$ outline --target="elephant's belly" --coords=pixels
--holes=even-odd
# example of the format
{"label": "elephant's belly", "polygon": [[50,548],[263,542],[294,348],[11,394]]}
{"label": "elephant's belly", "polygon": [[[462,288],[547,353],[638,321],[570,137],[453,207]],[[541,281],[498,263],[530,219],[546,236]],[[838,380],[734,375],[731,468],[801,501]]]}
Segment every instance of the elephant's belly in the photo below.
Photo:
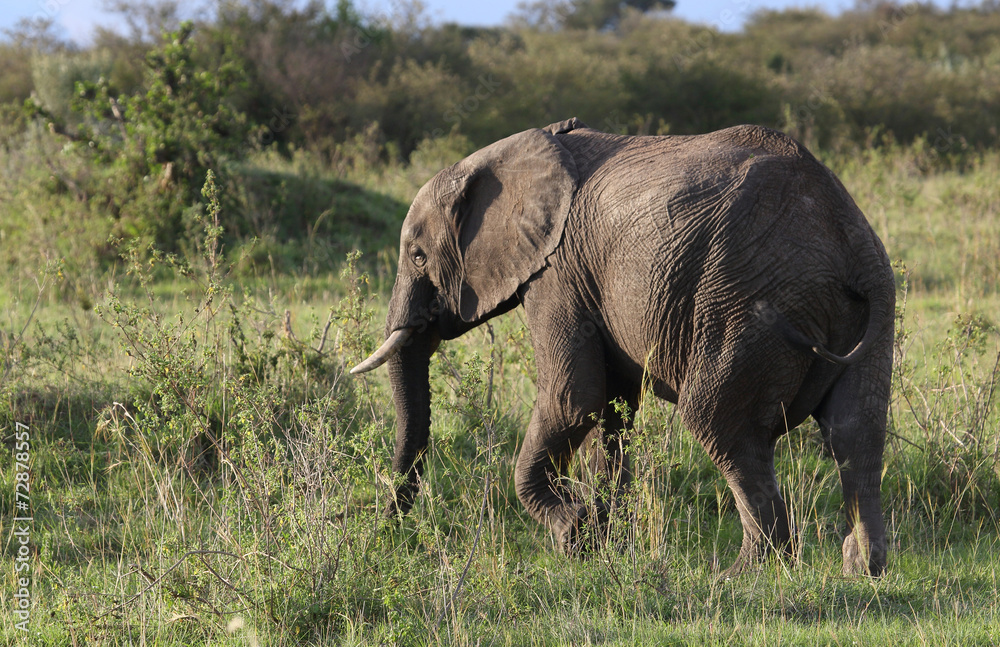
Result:
{"label": "elephant's belly", "polygon": [[[658,398],[675,404],[684,378],[684,360],[686,353],[683,349],[688,345],[690,337],[686,330],[680,330],[678,326],[671,327],[662,316],[651,317],[643,316],[640,321],[657,321],[661,323],[645,325],[630,321],[624,323],[615,320],[609,327],[605,347],[611,351],[608,358],[614,367],[613,371],[634,384],[647,385]],[[631,306],[620,309],[621,312],[642,312],[642,306]]]}
{"label": "elephant's belly", "polygon": [[658,380],[654,380],[652,386],[653,393],[659,398],[674,404],[677,404],[677,395],[676,391],[663,381]]}

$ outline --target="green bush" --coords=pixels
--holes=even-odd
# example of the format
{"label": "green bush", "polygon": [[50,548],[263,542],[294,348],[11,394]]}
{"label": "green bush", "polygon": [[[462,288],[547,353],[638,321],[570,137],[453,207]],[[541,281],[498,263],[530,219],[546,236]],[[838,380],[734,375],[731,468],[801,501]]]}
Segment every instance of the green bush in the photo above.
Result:
{"label": "green bush", "polygon": [[255,129],[243,114],[233,109],[227,99],[232,87],[242,82],[239,65],[230,61],[211,71],[199,65],[191,36],[194,26],[188,22],[177,32],[166,35],[163,44],[147,54],[147,72],[142,88],[131,94],[122,94],[105,78],[77,81],[72,106],[82,122],[75,128],[46,103],[28,102],[31,113],[48,121],[51,129],[70,139],[81,153],[89,158],[96,171],[85,189],[93,207],[109,213],[116,222],[115,233],[121,237],[151,239],[163,248],[176,249],[177,240],[183,240],[183,216],[197,201],[198,191],[209,168],[225,168],[223,162],[252,148]]}
{"label": "green bush", "polygon": [[36,54],[32,59],[33,100],[62,128],[73,128],[79,126],[82,117],[75,108],[74,101],[78,93],[77,84],[93,84],[110,75],[113,63],[110,53],[103,50],[96,49],[82,52],[71,52],[63,51],[45,54]]}
{"label": "green bush", "polygon": [[418,63],[412,60],[398,60],[392,63],[384,77],[378,74],[378,65],[370,78],[359,83],[357,89],[355,126],[360,132],[371,122],[379,124],[391,147],[402,155],[408,155],[418,143],[432,133],[444,134],[450,126],[450,111],[462,101],[462,81],[438,63]]}
{"label": "green bush", "polygon": [[651,60],[646,69],[637,74],[631,74],[626,77],[625,87],[633,101],[628,105],[631,111],[659,120],[671,134],[693,134],[707,132],[742,123],[776,124],[780,113],[780,103],[773,87],[762,73],[746,73],[716,61],[710,56],[699,53],[690,60],[682,58],[678,61]]}

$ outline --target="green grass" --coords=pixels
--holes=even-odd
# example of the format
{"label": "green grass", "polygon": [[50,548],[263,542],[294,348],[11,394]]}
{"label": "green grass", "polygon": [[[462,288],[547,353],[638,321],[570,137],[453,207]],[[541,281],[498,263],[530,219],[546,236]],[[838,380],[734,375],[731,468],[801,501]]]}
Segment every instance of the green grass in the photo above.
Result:
{"label": "green grass", "polygon": [[[2,551],[13,559],[15,425],[28,425],[31,438],[31,638],[14,629],[15,573],[6,568],[0,581],[3,644],[291,645],[304,644],[806,644],[986,645],[1000,643],[1000,518],[997,383],[999,336],[997,154],[963,171],[919,171],[919,151],[899,149],[832,163],[901,265],[899,333],[883,491],[891,551],[888,575],[877,581],[840,575],[842,516],[838,478],[812,424],[794,431],[779,442],[778,474],[799,532],[796,563],[773,563],[734,581],[718,576],[738,553],[741,528],[725,482],[667,405],[649,399],[637,413],[633,445],[637,483],[626,509],[613,518],[613,544],[584,559],[564,557],[513,494],[513,466],[534,397],[532,348],[517,310],[444,346],[432,362],[434,421],[425,484],[413,512],[396,526],[379,519],[389,490],[393,419],[386,378],[352,379],[344,370],[376,344],[394,271],[396,239],[407,198],[427,175],[457,153],[451,144],[426,148],[414,167],[330,169],[307,156],[250,159],[246,171],[260,195],[240,198],[245,206],[284,205],[300,215],[260,232],[260,246],[243,255],[244,240],[225,242],[213,267],[196,255],[185,278],[166,259],[104,266],[80,261],[85,240],[62,241],[58,226],[74,207],[70,197],[7,188],[13,218],[50,208],[50,221],[32,223],[35,248],[7,249],[0,340],[7,376],[0,386]],[[368,245],[362,260],[342,261],[347,246]],[[322,233],[321,238],[295,237],[295,227]]]}

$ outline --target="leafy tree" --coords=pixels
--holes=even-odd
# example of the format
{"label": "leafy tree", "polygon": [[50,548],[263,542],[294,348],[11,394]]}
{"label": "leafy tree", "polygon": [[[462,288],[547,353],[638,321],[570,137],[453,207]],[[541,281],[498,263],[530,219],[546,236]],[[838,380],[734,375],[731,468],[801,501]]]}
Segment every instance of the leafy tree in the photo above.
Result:
{"label": "leafy tree", "polygon": [[61,40],[56,32],[55,23],[49,19],[37,18],[20,20],[15,27],[1,30],[4,39],[0,43],[0,68],[3,72],[0,76],[0,103],[15,102],[19,104],[28,98],[34,88],[32,69],[32,59],[41,56],[50,56],[70,49],[65,42]]}
{"label": "leafy tree", "polygon": [[573,29],[605,29],[614,28],[626,11],[631,10],[643,13],[655,10],[668,11],[674,8],[675,4],[674,0],[558,0],[554,2],[547,0],[521,5],[522,20],[533,26],[554,29],[568,28]]}
{"label": "leafy tree", "polygon": [[119,14],[124,20],[129,29],[132,41],[155,43],[163,33],[176,31],[180,28],[183,21],[181,17],[182,9],[180,0],[104,0],[105,9],[112,13]]}
{"label": "leafy tree", "polygon": [[1,30],[11,46],[22,51],[33,53],[50,53],[70,49],[67,43],[59,37],[54,20],[47,18],[23,18],[16,23],[15,27]]}
{"label": "leafy tree", "polygon": [[370,78],[374,66],[381,60],[391,65],[391,30],[361,16],[349,0],[339,0],[333,10],[316,0],[305,3],[293,3],[286,0],[257,0],[253,2],[222,2],[215,24],[206,26],[206,37],[214,48],[227,50],[243,62],[247,83],[233,100],[254,122],[267,125],[267,139],[281,144],[294,143],[330,148],[351,137],[350,126],[358,121],[365,121],[355,132],[363,131],[367,120],[354,118],[361,113],[356,101],[358,84]]}
{"label": "leafy tree", "polygon": [[182,214],[199,200],[199,191],[210,168],[224,172],[224,161],[242,153],[252,144],[255,128],[243,113],[233,108],[227,97],[242,84],[243,73],[239,63],[226,56],[214,70],[200,64],[192,36],[194,25],[185,22],[178,31],[165,35],[162,44],[147,54],[144,83],[132,93],[122,93],[105,78],[77,83],[73,107],[83,118],[81,126],[72,129],[45,107],[30,99],[26,105],[31,115],[48,120],[50,130],[71,139],[82,153],[90,157],[100,171],[92,177],[88,188],[92,206],[110,213],[118,221],[117,234],[152,238],[165,248],[174,248],[183,235]]}

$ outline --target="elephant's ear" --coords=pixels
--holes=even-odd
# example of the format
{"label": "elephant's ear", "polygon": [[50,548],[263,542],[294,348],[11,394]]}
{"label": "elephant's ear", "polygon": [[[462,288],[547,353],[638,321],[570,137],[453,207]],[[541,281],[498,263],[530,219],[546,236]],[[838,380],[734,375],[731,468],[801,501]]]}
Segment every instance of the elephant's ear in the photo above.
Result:
{"label": "elephant's ear", "polygon": [[550,134],[539,129],[532,129],[501,140],[473,154],[452,168],[450,192],[455,239],[461,261],[461,278],[457,305],[462,319],[467,322],[477,322],[515,294],[518,288],[545,265],[547,257],[555,251],[560,242],[578,180],[576,165],[568,151]]}

